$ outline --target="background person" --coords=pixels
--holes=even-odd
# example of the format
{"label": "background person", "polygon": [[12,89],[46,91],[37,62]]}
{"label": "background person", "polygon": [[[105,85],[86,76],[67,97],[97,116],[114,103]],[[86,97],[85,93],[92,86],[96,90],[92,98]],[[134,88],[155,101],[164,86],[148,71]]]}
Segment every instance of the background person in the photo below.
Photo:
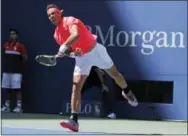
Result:
{"label": "background person", "polygon": [[18,36],[19,32],[15,29],[9,29],[10,37],[9,41],[5,42],[3,45],[2,49],[3,65],[2,84],[2,89],[6,91],[6,98],[5,102],[2,107],[1,111],[4,112],[9,112],[11,111],[10,107],[11,99],[11,95],[15,93],[16,95],[16,105],[14,109],[13,108],[13,112],[22,112],[22,95],[21,90],[23,66],[27,59],[27,52],[24,46],[21,42],[18,41]]}

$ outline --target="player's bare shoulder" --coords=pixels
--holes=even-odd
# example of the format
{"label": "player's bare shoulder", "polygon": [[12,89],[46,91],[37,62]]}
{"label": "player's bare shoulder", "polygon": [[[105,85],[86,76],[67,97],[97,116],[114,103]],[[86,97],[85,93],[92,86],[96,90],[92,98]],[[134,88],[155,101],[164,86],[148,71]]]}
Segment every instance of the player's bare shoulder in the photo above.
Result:
{"label": "player's bare shoulder", "polygon": [[67,17],[63,17],[65,18],[67,22],[71,22],[75,20],[79,20],[75,17],[71,16],[65,16]]}
{"label": "player's bare shoulder", "polygon": [[79,19],[72,16],[67,16],[69,17],[64,17],[64,23],[68,24],[77,23],[81,21]]}

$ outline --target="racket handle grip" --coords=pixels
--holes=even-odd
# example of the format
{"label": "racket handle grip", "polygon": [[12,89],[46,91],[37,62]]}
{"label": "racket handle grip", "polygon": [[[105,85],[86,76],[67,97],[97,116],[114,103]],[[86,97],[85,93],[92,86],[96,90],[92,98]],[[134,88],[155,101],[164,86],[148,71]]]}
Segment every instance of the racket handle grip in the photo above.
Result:
{"label": "racket handle grip", "polygon": [[56,53],[55,58],[61,58],[65,56],[63,53],[63,55],[59,55],[57,54]]}

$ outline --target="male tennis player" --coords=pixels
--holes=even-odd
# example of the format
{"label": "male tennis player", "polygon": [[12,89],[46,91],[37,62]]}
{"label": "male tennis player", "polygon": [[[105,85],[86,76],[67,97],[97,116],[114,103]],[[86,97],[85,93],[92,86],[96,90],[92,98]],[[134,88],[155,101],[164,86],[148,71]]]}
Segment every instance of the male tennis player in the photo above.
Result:
{"label": "male tennis player", "polygon": [[137,106],[138,103],[136,98],[127,84],[124,78],[118,71],[116,68],[105,47],[97,42],[97,36],[92,34],[87,28],[82,21],[74,17],[63,17],[62,13],[56,5],[51,4],[46,7],[48,17],[51,22],[56,26],[54,37],[56,41],[60,46],[57,56],[63,56],[66,51],[70,49],[74,52],[79,51],[80,55],[74,57],[76,61],[73,77],[73,83],[71,101],[71,114],[70,118],[67,122],[63,121],[60,124],[62,127],[67,128],[73,131],[77,132],[79,127],[78,120],[78,116],[80,107],[81,97],[81,93],[82,87],[84,83],[90,72],[91,66],[96,66],[104,70],[112,77],[122,90],[122,94],[131,106]]}

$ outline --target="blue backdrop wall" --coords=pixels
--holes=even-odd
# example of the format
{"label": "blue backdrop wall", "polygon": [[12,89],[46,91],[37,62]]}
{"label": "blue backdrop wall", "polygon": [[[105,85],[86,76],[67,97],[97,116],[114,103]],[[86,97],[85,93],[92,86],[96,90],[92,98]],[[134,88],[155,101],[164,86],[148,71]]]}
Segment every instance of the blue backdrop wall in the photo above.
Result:
{"label": "blue backdrop wall", "polygon": [[[21,0],[17,1],[7,0],[2,0],[2,41],[6,41],[8,37],[8,30],[11,26],[20,30],[20,39],[25,45],[28,51],[29,58],[26,71],[25,72],[24,83],[25,97],[25,102],[24,107],[27,112],[35,112],[54,113],[58,112],[61,108],[67,106],[61,102],[69,99],[71,92],[72,75],[74,60],[69,58],[62,59],[56,67],[50,68],[40,66],[35,61],[35,56],[39,54],[54,54],[59,49],[53,38],[54,27],[48,20],[45,10],[47,4],[52,3],[56,4],[64,9],[65,16],[74,16],[80,18],[88,27],[92,32],[98,34],[98,41],[104,44],[107,48],[109,53],[112,57],[119,70],[123,72],[127,79],[136,80],[155,80],[174,81],[174,93],[173,104],[154,104],[158,113],[162,118],[166,119],[187,120],[187,3],[182,1],[167,2],[157,1],[153,2],[119,1],[66,1],[62,0],[56,1],[40,1],[36,0],[28,1]],[[119,104],[119,107],[124,106],[125,111],[117,113],[122,115],[127,118],[155,118],[148,107],[150,103],[141,103],[138,108],[131,108],[124,102]],[[92,91],[86,95],[87,99],[98,99],[98,93]]]}

